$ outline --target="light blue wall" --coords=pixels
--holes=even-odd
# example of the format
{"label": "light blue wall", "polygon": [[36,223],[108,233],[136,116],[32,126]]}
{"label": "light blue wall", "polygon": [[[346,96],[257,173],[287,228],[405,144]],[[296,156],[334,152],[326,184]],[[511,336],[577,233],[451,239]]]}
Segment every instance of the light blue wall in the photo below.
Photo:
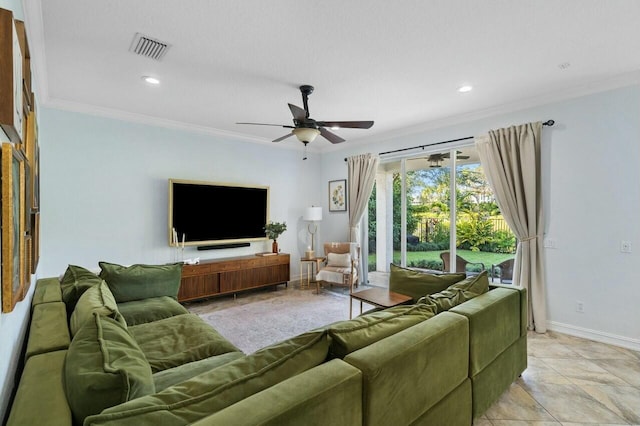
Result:
{"label": "light blue wall", "polygon": [[[269,185],[270,189],[270,220],[287,222],[288,229],[278,240],[280,248],[294,258],[303,253],[307,236],[305,225],[301,219],[304,207],[321,201],[315,189],[320,173],[320,158],[313,155],[306,161],[301,160],[302,144],[275,145],[222,139],[216,137],[96,117],[83,114],[41,108],[39,121],[41,158],[41,259],[39,267],[39,276],[52,276],[62,274],[69,263],[96,269],[100,260],[125,264],[136,263],[163,263],[173,260],[173,254],[168,244],[168,178],[175,178],[241,184]],[[270,249],[270,242],[256,242],[247,248],[201,251],[186,247],[185,258],[207,258],[245,255]],[[215,209],[224,209],[225,205],[212,205],[211,219],[215,221]],[[292,276],[297,274],[297,262],[293,262]]]}
{"label": "light blue wall", "polygon": [[[352,144],[348,150],[326,153],[322,160],[322,181],[345,178],[348,172],[343,157],[366,152],[375,153],[482,134],[488,130],[526,122],[553,119],[557,122],[553,128],[544,127],[542,141],[543,199],[546,216],[546,235],[556,240],[558,248],[546,250],[547,299],[549,327],[559,331],[625,346],[640,350],[640,325],[636,306],[640,293],[638,265],[640,261],[640,222],[636,219],[640,208],[640,86],[636,85],[486,118],[368,144]],[[346,214],[331,214],[327,219],[330,223],[322,237],[328,241],[345,237],[348,221]],[[630,255],[619,252],[621,240],[631,241],[634,251]],[[576,301],[584,302],[584,313],[576,313]]]}

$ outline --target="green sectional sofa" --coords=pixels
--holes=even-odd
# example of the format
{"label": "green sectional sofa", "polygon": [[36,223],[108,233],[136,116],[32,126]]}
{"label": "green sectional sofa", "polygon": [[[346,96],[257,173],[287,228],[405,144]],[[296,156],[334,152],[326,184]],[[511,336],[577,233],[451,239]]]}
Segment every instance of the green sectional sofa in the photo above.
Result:
{"label": "green sectional sofa", "polygon": [[395,267],[390,285],[395,291],[407,290],[417,303],[368,313],[356,318],[331,324],[245,355],[211,327],[174,300],[179,284],[179,265],[134,265],[130,268],[102,262],[100,275],[70,265],[63,277],[38,280],[32,303],[32,318],[25,353],[25,364],[11,409],[7,425],[212,425],[469,425],[491,405],[526,368],[526,291],[510,286],[489,286],[486,273],[469,279],[451,275],[437,277]]}

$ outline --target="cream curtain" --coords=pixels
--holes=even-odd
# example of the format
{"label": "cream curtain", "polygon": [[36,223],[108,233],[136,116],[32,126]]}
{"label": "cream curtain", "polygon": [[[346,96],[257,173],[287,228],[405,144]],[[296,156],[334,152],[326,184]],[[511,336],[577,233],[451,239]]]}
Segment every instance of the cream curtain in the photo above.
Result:
{"label": "cream curtain", "polygon": [[366,208],[372,191],[379,162],[379,156],[368,153],[347,158],[348,174],[348,182],[349,216],[350,242],[359,242],[359,224]]}
{"label": "cream curtain", "polygon": [[543,243],[542,238],[544,222],[542,205],[540,166],[540,139],[542,122],[535,122],[491,131],[486,135],[475,138],[476,147],[487,179],[494,192],[497,203],[506,221],[518,239],[514,268],[514,284],[527,288],[528,298],[528,328],[544,334],[546,330],[546,295],[544,275]]}

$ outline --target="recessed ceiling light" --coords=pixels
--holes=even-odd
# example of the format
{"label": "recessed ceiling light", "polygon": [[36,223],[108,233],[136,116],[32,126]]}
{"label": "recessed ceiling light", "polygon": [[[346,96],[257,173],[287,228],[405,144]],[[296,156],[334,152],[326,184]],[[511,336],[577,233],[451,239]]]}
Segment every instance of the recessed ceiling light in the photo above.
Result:
{"label": "recessed ceiling light", "polygon": [[461,93],[471,92],[470,91],[474,88],[470,85],[464,85],[460,87],[459,86],[458,91]]}
{"label": "recessed ceiling light", "polygon": [[158,85],[160,84],[160,80],[154,77],[148,76],[142,76],[142,79],[147,83],[154,85]]}

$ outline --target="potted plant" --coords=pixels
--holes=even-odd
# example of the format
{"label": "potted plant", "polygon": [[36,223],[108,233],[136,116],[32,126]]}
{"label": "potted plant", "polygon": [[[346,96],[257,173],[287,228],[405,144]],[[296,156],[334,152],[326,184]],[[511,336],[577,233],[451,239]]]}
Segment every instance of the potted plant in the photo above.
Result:
{"label": "potted plant", "polygon": [[287,229],[286,222],[278,223],[280,222],[271,222],[266,224],[264,228],[267,237],[273,240],[272,247],[272,253],[278,253],[278,249],[277,238]]}

